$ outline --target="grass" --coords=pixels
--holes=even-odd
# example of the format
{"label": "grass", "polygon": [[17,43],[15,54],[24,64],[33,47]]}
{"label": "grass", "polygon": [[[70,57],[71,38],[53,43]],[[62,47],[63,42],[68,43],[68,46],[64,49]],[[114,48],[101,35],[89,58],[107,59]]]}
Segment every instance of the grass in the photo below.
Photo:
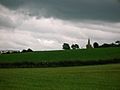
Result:
{"label": "grass", "polygon": [[6,69],[0,69],[0,90],[120,90],[120,64],[111,64],[107,65],[102,65],[92,66],[74,67],[68,67],[50,68],[28,68]]}
{"label": "grass", "polygon": [[0,62],[21,62],[25,61],[38,62],[45,61],[49,62],[54,61],[62,61],[79,60],[83,61],[92,60],[103,60],[116,59],[120,59],[120,48],[97,48],[95,49],[88,49],[72,50],[67,50],[63,51],[65,50],[57,51],[41,51],[26,53],[9,54],[4,54],[0,55]]}

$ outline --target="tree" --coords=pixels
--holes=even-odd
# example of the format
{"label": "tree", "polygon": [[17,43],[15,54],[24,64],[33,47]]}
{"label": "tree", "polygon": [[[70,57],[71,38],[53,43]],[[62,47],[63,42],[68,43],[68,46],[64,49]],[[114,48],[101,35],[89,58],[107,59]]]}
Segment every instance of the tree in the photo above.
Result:
{"label": "tree", "polygon": [[68,43],[64,43],[63,46],[64,51],[65,50],[69,50],[70,48],[69,44]]}
{"label": "tree", "polygon": [[93,44],[94,48],[98,48],[99,46],[100,45],[96,42]]}
{"label": "tree", "polygon": [[27,51],[28,52],[33,52],[33,50],[29,48]]}
{"label": "tree", "polygon": [[114,42],[118,45],[115,46],[120,47],[120,41],[118,41]]}
{"label": "tree", "polygon": [[100,47],[105,48],[110,47],[110,44],[105,43],[100,46]]}
{"label": "tree", "polygon": [[71,46],[72,49],[76,49],[75,45],[73,43]]}
{"label": "tree", "polygon": [[72,44],[71,47],[73,49],[78,49],[79,47],[79,45],[77,44]]}
{"label": "tree", "polygon": [[116,42],[119,46],[120,45],[120,41],[116,41],[115,44]]}
{"label": "tree", "polygon": [[22,53],[26,52],[28,51],[24,49],[23,48]]}
{"label": "tree", "polygon": [[22,51],[22,53],[27,52],[33,52],[33,50],[29,48],[30,49],[25,50],[24,48]]}
{"label": "tree", "polygon": [[77,44],[75,44],[76,49],[79,49],[79,45]]}

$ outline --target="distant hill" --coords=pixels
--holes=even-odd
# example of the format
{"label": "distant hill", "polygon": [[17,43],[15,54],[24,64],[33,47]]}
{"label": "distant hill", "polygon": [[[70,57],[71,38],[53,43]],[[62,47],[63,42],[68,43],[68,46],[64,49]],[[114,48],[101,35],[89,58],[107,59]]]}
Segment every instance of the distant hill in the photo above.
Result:
{"label": "distant hill", "polygon": [[[14,64],[18,63],[31,64],[31,67],[37,64],[38,62],[39,66],[38,64],[39,67],[42,63],[43,67],[44,65],[49,66],[53,65],[54,66],[64,66],[69,65],[67,66],[75,65],[79,65],[96,64],[113,63],[120,62],[120,48],[96,48],[94,49],[85,49],[71,50],[67,50],[51,51],[39,51],[31,52],[21,53],[5,54],[1,54],[0,57],[0,62],[1,64],[5,63],[9,64],[7,63],[14,63]],[[56,65],[57,64],[59,65]]]}

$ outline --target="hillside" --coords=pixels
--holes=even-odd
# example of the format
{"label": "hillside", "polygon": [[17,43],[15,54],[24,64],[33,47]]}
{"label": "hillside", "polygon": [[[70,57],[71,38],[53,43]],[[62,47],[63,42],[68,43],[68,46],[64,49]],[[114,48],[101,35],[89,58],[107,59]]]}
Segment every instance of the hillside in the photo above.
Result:
{"label": "hillside", "polygon": [[[9,54],[4,54],[0,55],[0,64],[2,65],[6,63],[8,63],[4,66],[8,66],[12,63],[16,65],[17,68],[17,63],[20,63],[21,66],[24,64],[30,65],[30,67],[36,66],[37,67],[42,65],[43,66],[68,66],[81,65],[98,64],[112,63],[116,63],[120,62],[120,48],[98,48],[94,49],[86,49],[72,50],[68,50],[52,51],[39,51],[23,53]],[[10,66],[14,66],[15,65],[10,65]],[[21,64],[22,62],[22,65]]]}
{"label": "hillside", "polygon": [[120,59],[120,48],[98,48],[94,49],[88,49],[72,50],[68,50],[52,51],[40,51],[32,52],[24,53],[8,54],[4,54],[0,55],[0,62],[13,62],[30,61],[36,62],[43,61],[59,61],[74,60],[99,60],[114,59]]}

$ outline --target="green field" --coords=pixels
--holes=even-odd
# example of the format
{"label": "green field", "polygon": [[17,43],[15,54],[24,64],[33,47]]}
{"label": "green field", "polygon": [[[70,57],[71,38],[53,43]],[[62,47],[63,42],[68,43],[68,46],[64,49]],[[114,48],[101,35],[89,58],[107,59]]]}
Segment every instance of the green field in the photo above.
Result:
{"label": "green field", "polygon": [[83,61],[92,60],[103,60],[120,59],[120,48],[97,48],[95,49],[88,49],[72,50],[68,50],[52,51],[40,51],[34,52],[24,53],[8,54],[4,54],[0,55],[0,62],[18,62],[29,61],[33,62],[48,61],[46,62],[53,61],[62,61],[79,60]]}
{"label": "green field", "polygon": [[69,67],[51,68],[28,68],[6,69],[0,69],[0,90],[120,90],[120,64],[111,64],[107,65],[102,65],[92,66],[74,67]]}

